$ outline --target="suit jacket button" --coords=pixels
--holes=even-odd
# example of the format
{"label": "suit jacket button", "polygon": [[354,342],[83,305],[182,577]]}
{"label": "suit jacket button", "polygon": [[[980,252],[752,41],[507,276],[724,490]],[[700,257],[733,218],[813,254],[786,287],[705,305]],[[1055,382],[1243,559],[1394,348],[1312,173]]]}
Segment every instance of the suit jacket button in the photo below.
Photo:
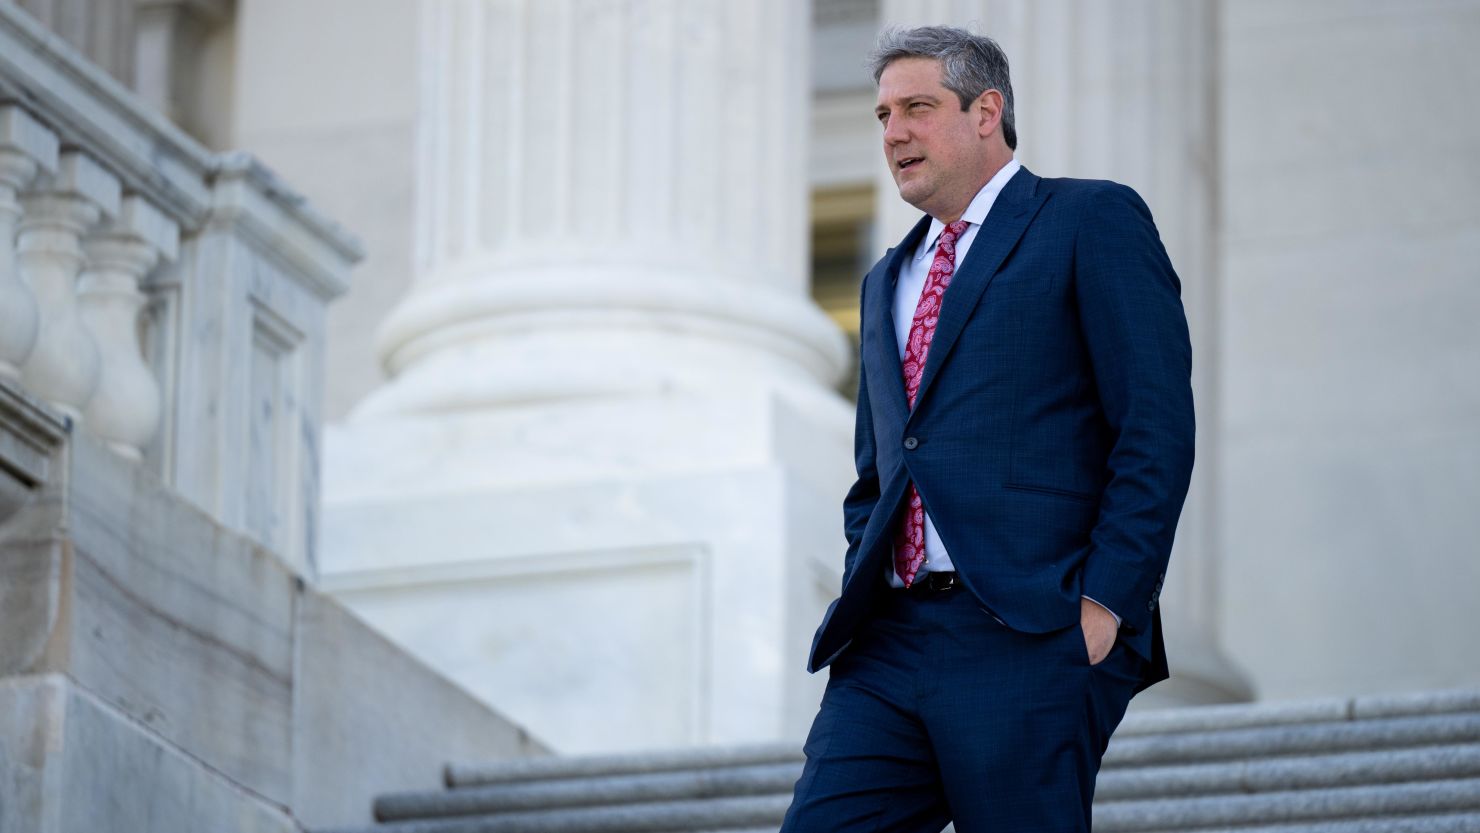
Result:
{"label": "suit jacket button", "polygon": [[908,450],[913,450],[917,448],[919,443],[918,438],[911,436],[904,439],[904,448]]}

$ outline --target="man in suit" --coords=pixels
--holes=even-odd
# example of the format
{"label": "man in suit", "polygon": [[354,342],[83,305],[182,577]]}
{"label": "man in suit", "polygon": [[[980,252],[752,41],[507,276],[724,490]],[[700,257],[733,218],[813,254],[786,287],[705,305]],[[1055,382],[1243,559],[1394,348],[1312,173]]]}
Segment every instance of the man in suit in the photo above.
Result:
{"label": "man in suit", "polygon": [[902,197],[927,215],[864,278],[861,305],[861,363],[855,443],[857,479],[844,501],[847,551],[842,591],[815,636],[808,670],[831,666],[829,682],[805,748],[807,758],[783,832],[938,831],[951,819],[959,833],[1087,831],[1099,761],[1133,694],[1167,676],[1157,603],[1192,466],[1194,436],[1190,347],[1180,287],[1145,204],[1131,189],[1111,182],[1039,178],[1012,158],[1017,143],[1007,60],[995,42],[954,28],[886,31],[873,58],[884,153]]}

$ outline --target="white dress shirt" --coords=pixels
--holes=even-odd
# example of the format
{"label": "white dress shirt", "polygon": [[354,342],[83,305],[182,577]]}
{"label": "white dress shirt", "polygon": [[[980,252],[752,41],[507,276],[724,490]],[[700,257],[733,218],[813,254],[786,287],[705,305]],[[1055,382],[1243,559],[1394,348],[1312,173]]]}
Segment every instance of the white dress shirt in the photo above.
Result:
{"label": "white dress shirt", "polygon": [[[933,217],[929,228],[910,258],[903,261],[896,281],[893,302],[893,318],[900,359],[902,363],[915,312],[935,256],[938,239],[946,224]],[[955,260],[957,268],[964,262],[978,231],[1006,183],[1022,168],[1021,164],[1014,157],[980,189],[960,217],[969,224],[956,243]],[[920,572],[949,572],[955,569],[928,512],[924,516],[925,559]],[[892,587],[903,588],[903,582],[890,562],[887,579]]]}

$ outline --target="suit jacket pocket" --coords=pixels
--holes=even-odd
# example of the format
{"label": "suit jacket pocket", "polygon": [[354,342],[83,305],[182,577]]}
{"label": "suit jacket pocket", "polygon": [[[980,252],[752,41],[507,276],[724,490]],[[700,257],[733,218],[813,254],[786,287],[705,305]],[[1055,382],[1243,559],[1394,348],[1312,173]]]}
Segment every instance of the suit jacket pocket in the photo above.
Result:
{"label": "suit jacket pocket", "polygon": [[1002,487],[1008,490],[1040,494],[1063,498],[1086,503],[1094,503],[1098,501],[1098,495],[1090,493],[1056,487],[1013,483],[1007,483]]}
{"label": "suit jacket pocket", "polygon": [[988,285],[984,296],[987,302],[1008,298],[1032,297],[1047,294],[1052,288],[1054,281],[1051,275],[1037,272],[1012,271],[1004,273],[999,272]]}

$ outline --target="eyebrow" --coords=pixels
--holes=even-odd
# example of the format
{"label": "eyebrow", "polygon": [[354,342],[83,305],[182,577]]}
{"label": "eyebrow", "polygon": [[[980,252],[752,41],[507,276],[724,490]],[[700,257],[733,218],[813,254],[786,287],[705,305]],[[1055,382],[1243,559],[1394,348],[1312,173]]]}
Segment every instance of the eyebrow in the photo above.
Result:
{"label": "eyebrow", "polygon": [[[905,106],[918,102],[937,104],[942,100],[932,95],[923,93],[910,96],[902,99],[899,103]],[[889,106],[885,104],[878,104],[875,109],[875,116],[881,115],[889,111]]]}

